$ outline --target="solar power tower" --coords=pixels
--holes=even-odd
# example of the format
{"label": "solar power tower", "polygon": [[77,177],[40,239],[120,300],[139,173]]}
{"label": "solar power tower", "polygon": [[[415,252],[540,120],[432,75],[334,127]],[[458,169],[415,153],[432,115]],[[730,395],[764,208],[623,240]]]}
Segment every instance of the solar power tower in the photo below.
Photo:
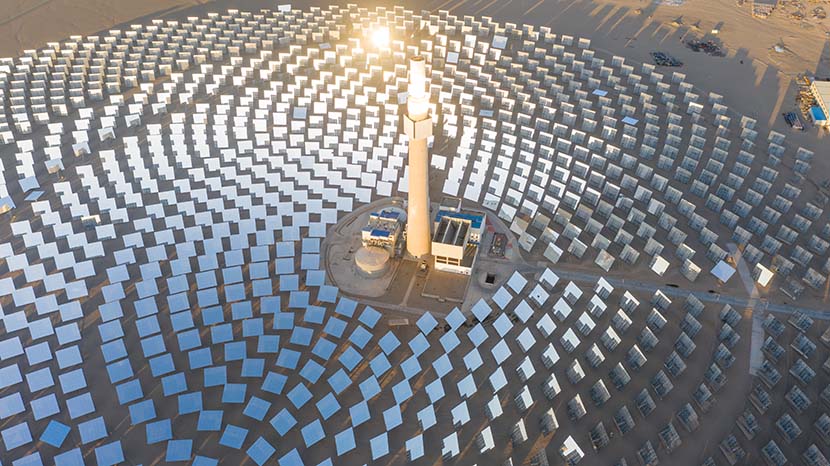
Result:
{"label": "solar power tower", "polygon": [[430,254],[431,243],[429,210],[428,159],[427,139],[432,135],[433,128],[429,110],[429,100],[424,57],[416,56],[410,59],[410,69],[407,100],[407,112],[404,118],[404,128],[409,141],[408,157],[409,173],[407,222],[407,252],[416,257],[422,257]]}

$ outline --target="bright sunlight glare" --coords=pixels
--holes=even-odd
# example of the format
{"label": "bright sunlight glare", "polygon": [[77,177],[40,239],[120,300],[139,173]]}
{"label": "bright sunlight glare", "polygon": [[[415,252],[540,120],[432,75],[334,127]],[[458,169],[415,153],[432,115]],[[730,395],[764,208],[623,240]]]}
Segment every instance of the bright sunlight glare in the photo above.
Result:
{"label": "bright sunlight glare", "polygon": [[390,41],[390,32],[388,28],[384,27],[381,27],[374,30],[372,34],[372,41],[375,46],[379,48],[388,48]]}

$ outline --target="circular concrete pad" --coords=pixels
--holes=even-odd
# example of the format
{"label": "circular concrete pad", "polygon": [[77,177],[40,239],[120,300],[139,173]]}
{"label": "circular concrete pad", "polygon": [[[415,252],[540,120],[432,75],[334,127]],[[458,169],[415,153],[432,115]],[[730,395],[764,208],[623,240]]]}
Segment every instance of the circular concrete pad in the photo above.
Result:
{"label": "circular concrete pad", "polygon": [[355,253],[354,257],[355,263],[359,271],[368,276],[374,277],[383,274],[387,269],[390,256],[387,250],[379,247],[369,246],[371,247],[362,247]]}

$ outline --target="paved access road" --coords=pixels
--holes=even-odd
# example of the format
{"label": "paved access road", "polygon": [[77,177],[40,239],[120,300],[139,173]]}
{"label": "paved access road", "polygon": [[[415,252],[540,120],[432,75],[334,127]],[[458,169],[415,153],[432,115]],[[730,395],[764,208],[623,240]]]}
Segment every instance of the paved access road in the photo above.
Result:
{"label": "paved access road", "polygon": [[[777,313],[790,314],[800,312],[816,320],[830,320],[830,313],[819,310],[801,307],[788,304],[772,303],[765,300],[703,291],[695,291],[631,279],[604,277],[611,285],[631,290],[647,291],[653,293],[659,290],[668,296],[684,298],[690,294],[705,302],[729,304],[737,308],[750,307]],[[597,282],[602,275],[575,271],[564,269],[554,266],[548,267],[561,278],[577,282]]]}

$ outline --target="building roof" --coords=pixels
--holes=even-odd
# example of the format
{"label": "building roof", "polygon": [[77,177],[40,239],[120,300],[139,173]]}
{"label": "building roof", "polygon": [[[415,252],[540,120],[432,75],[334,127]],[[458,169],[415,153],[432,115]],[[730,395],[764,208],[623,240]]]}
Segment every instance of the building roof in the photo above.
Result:
{"label": "building roof", "polygon": [[440,223],[433,236],[433,242],[458,246],[463,246],[467,238],[467,232],[469,228],[468,224],[461,219],[454,218],[450,216],[445,216],[441,218]]}
{"label": "building roof", "polygon": [[400,214],[399,212],[391,210],[381,210],[383,211],[371,213],[371,214],[381,218],[388,219],[396,220],[399,218]]}
{"label": "building roof", "polygon": [[399,216],[398,212],[390,210],[384,210],[380,212],[374,212],[370,214],[370,218],[366,225],[361,229],[364,231],[370,232],[370,235],[388,237],[393,232],[398,231],[400,227]]}
{"label": "building roof", "polygon": [[439,207],[443,210],[448,210],[456,212],[460,209],[461,205],[461,199],[456,197],[449,196],[445,196],[442,200]]}
{"label": "building roof", "polygon": [[816,91],[816,98],[820,99],[825,106],[830,104],[830,81],[815,80],[815,78],[812,83]]}
{"label": "building roof", "polygon": [[435,218],[435,222],[440,222],[445,217],[469,221],[471,224],[471,228],[477,230],[481,228],[484,222],[484,214],[478,214],[448,211],[440,209]]}

